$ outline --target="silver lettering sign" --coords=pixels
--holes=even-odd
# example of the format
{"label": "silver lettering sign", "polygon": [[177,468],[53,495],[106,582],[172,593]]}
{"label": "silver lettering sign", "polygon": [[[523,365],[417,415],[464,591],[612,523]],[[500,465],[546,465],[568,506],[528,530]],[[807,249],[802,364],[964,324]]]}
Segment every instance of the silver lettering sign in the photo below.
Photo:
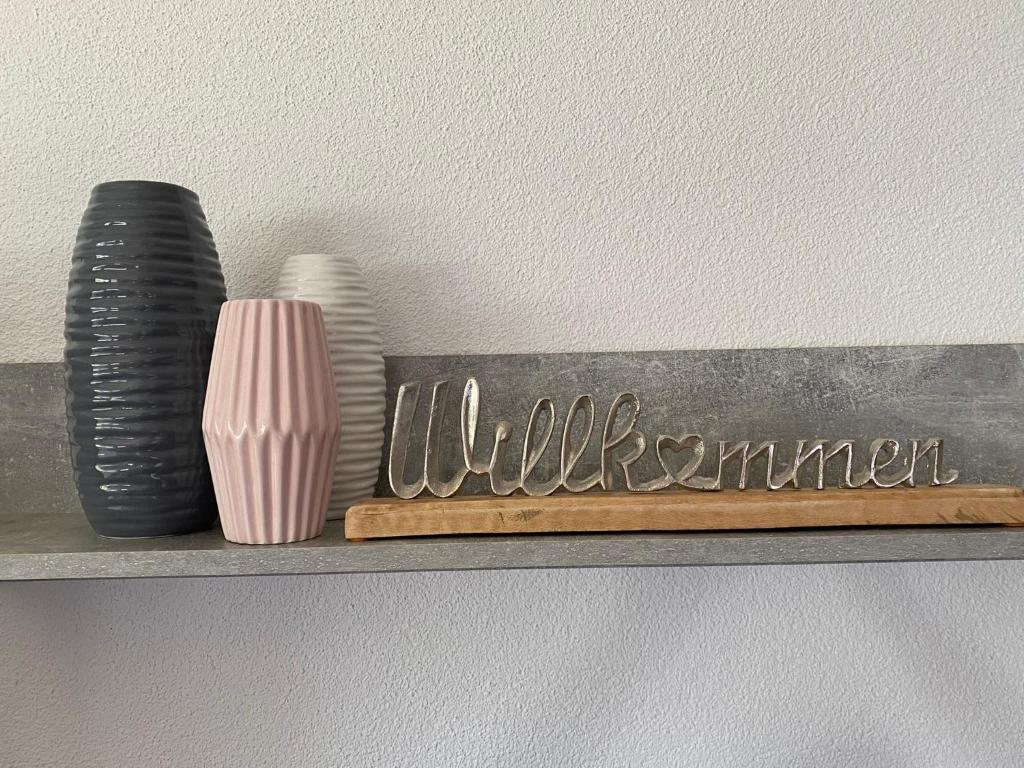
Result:
{"label": "silver lettering sign", "polygon": [[[390,487],[400,498],[412,498],[425,491],[442,498],[456,493],[470,474],[488,477],[492,493],[505,496],[519,490],[530,496],[547,496],[560,488],[575,493],[598,487],[605,491],[614,490],[615,468],[622,472],[627,491],[652,492],[673,486],[698,491],[718,491],[724,487],[727,467],[739,470],[735,487],[741,491],[758,484],[769,490],[825,487],[828,467],[838,466],[837,488],[916,486],[921,463],[929,464],[927,479],[929,485],[946,485],[955,482],[959,472],[944,468],[944,445],[942,439],[876,439],[870,444],[863,468],[855,467],[856,443],[852,440],[800,440],[786,447],[778,441],[728,441],[706,442],[700,434],[660,435],[652,442],[637,427],[641,407],[639,398],[631,392],[617,395],[608,409],[598,441],[600,467],[587,476],[578,476],[577,466],[593,439],[596,420],[595,398],[588,394],[578,396],[569,407],[559,438],[555,433],[556,411],[551,398],[539,398],[528,417],[518,475],[511,478],[501,476],[514,426],[503,419],[495,424],[493,447],[489,459],[478,455],[477,442],[481,396],[479,383],[471,377],[464,387],[460,412],[461,457],[450,477],[442,478],[442,433],[447,416],[448,380],[432,384],[422,464],[413,480],[407,480],[407,460],[422,388],[420,381],[400,386],[396,404],[388,466]],[[643,479],[634,466],[650,449],[661,473]],[[550,450],[557,450],[558,468],[550,477],[538,477],[542,457]],[[710,455],[713,473],[698,475]],[[755,474],[752,463],[763,460],[764,470]]]}

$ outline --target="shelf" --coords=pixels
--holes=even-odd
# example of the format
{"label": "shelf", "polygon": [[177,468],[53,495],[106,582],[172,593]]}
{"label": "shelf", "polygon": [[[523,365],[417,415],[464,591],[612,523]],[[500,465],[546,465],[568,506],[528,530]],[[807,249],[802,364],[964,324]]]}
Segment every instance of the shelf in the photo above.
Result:
{"label": "shelf", "polygon": [[[813,435],[854,438],[864,445],[879,436],[946,438],[949,466],[960,470],[960,482],[1024,486],[1024,345],[974,345],[511,355],[387,357],[387,422],[391,421],[398,386],[403,382],[449,379],[457,390],[470,375],[482,382],[481,426],[510,418],[516,425],[508,456],[521,454],[526,419],[539,395],[552,397],[562,415],[578,394],[589,393],[606,405],[621,391],[635,392],[642,398],[644,430],[696,429],[712,439],[793,441]],[[226,543],[218,531],[166,539],[115,541],[96,538],[81,514],[68,457],[63,371],[60,363],[0,364],[0,579],[71,579],[522,568],[1010,559],[1024,559],[1024,528],[985,526],[855,528],[685,533],[512,533],[507,536],[454,536],[346,541],[336,521],[320,539],[290,545],[247,547]],[[468,494],[488,493],[482,478],[470,477],[463,490]],[[537,476],[551,477],[558,451],[549,452]],[[386,495],[386,463],[377,492]],[[581,476],[595,468],[580,465]]]}
{"label": "shelf", "polygon": [[310,574],[494,569],[785,564],[1024,559],[1024,528],[979,525],[929,527],[691,533],[573,534],[488,537],[458,536],[349,542],[345,540],[341,521],[330,522],[323,536],[305,543],[259,547],[230,544],[216,530],[188,536],[130,540],[101,539],[92,532],[81,513],[0,515],[0,580],[38,580]]}

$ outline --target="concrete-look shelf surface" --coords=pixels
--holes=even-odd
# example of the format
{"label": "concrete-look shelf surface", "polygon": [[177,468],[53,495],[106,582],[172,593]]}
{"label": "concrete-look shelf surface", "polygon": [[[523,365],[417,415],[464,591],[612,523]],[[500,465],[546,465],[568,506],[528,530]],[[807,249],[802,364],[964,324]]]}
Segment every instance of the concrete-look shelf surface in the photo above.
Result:
{"label": "concrete-look shelf surface", "polygon": [[307,542],[270,546],[249,546],[227,543],[218,530],[187,536],[131,540],[102,539],[92,532],[82,514],[0,515],[0,580],[36,580],[308,574],[492,569],[787,564],[1010,559],[1024,559],[1024,528],[993,526],[948,526],[740,532],[528,535],[503,537],[435,537],[356,542],[345,541],[342,522],[330,522],[323,536]]}
{"label": "concrete-look shelf surface", "polygon": [[[398,386],[403,382],[449,379],[457,392],[471,375],[482,384],[481,421],[485,432],[501,418],[516,423],[507,455],[521,455],[527,417],[539,395],[552,396],[562,418],[577,395],[590,392],[604,408],[622,391],[636,392],[643,400],[642,428],[652,434],[659,430],[702,432],[708,439],[793,441],[811,437],[856,439],[863,447],[876,437],[925,438],[936,436],[946,440],[948,466],[960,470],[959,484],[1024,485],[1024,345],[982,345],[504,355],[387,357],[387,422],[391,423]],[[266,547],[229,545],[216,530],[192,536],[147,540],[101,540],[83,518],[73,484],[67,441],[63,371],[60,363],[0,364],[0,579],[51,579],[237,575],[562,567],[703,565],[942,560],[1024,559],[1024,529],[994,526],[809,529],[758,532],[531,534],[405,538],[347,542],[340,522],[330,523],[324,536],[310,542]],[[537,468],[539,478],[557,471],[558,451],[548,450]],[[482,477],[468,478],[465,494],[488,494]],[[589,453],[577,468],[581,477],[596,469]],[[377,496],[387,495],[386,465],[382,464]]]}

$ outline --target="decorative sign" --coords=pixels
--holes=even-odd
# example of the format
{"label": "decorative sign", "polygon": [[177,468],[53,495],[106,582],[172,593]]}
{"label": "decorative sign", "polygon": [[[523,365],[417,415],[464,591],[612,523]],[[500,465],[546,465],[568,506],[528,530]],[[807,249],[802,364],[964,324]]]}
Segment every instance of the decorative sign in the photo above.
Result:
{"label": "decorative sign", "polygon": [[[536,469],[551,442],[557,417],[551,398],[541,398],[534,405],[527,424],[519,475],[509,480],[501,475],[513,426],[502,419],[494,427],[494,444],[489,461],[478,458],[475,451],[480,405],[480,388],[475,378],[468,379],[461,402],[462,463],[446,481],[441,478],[442,432],[447,407],[448,381],[433,383],[422,470],[413,482],[405,480],[407,457],[422,382],[403,383],[398,392],[389,458],[389,483],[399,498],[412,498],[425,491],[442,498],[455,494],[469,474],[488,475],[493,494],[506,496],[521,488],[529,496],[546,496],[561,488],[576,493],[598,487],[606,491],[614,490],[614,465],[621,467],[627,491],[651,492],[674,486],[700,491],[722,490],[724,468],[732,461],[739,467],[737,488],[744,491],[752,481],[752,463],[764,457],[763,483],[767,489],[800,488],[803,479],[819,490],[825,487],[827,466],[838,461],[841,470],[838,488],[916,486],[920,462],[929,460],[928,484],[936,486],[954,483],[959,472],[943,468],[944,448],[942,439],[877,439],[871,442],[866,463],[856,469],[854,440],[797,440],[793,446],[782,446],[779,441],[717,441],[712,452],[714,473],[699,476],[709,445],[700,434],[658,435],[652,447],[663,474],[645,479],[638,478],[635,466],[651,442],[636,426],[641,404],[635,393],[617,394],[608,410],[600,439],[600,467],[585,478],[573,475],[593,436],[596,415],[594,397],[580,394],[571,404],[562,429],[559,471],[546,480],[536,477]],[[685,459],[679,469],[672,468],[681,456]]]}

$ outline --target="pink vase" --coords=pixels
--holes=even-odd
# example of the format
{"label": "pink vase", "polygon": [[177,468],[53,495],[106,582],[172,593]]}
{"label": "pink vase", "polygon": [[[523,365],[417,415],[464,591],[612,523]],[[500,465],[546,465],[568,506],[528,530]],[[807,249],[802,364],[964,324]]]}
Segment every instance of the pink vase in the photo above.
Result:
{"label": "pink vase", "polygon": [[221,306],[203,418],[203,430],[224,536],[233,543],[270,544],[304,540],[321,535],[324,526],[341,426],[322,313],[316,303],[296,300],[233,300]]}

